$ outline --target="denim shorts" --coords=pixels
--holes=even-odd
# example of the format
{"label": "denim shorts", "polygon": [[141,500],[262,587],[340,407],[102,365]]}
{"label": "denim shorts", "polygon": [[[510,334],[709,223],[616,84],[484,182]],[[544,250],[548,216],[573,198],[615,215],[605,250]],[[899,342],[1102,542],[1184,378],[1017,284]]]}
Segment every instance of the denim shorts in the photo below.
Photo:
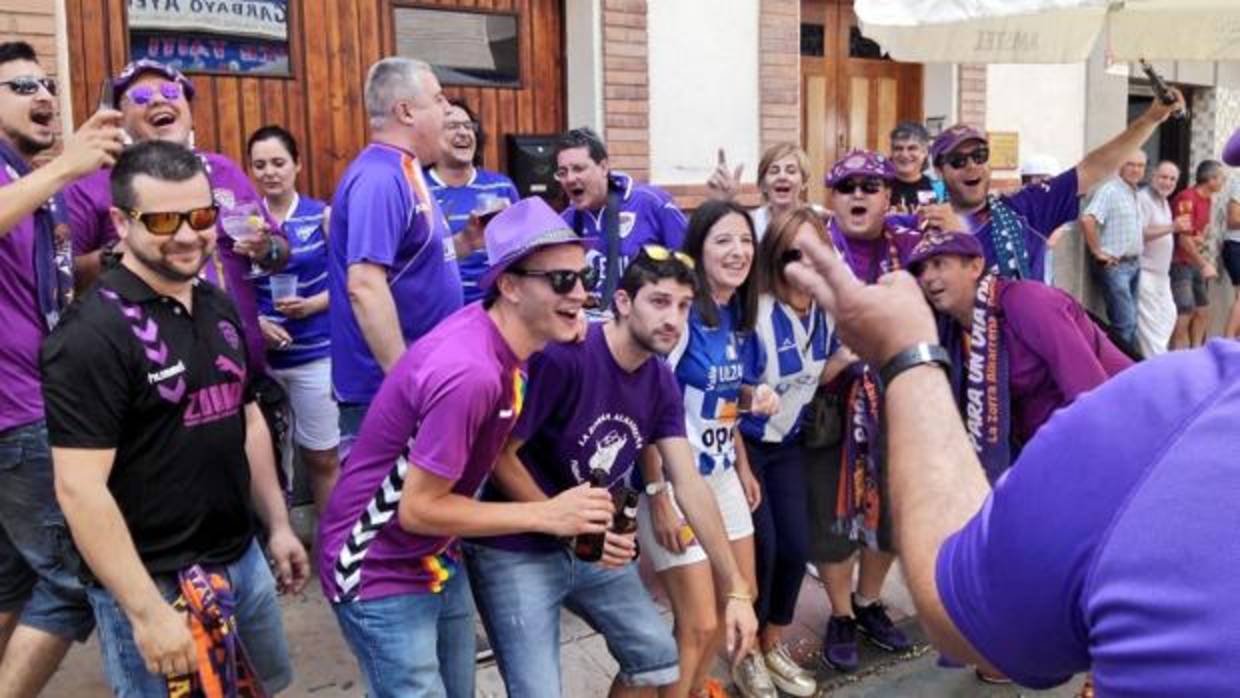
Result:
{"label": "denim shorts", "polygon": [[474,609],[465,568],[460,568],[439,593],[413,593],[333,604],[333,609],[348,645],[356,657],[370,698],[474,698],[475,644]]}
{"label": "denim shorts", "polygon": [[1183,315],[1191,313],[1198,308],[1208,307],[1209,303],[1209,296],[1208,283],[1198,268],[1189,264],[1173,263],[1170,268],[1171,289],[1174,301],[1178,314]]}
{"label": "denim shorts", "polygon": [[[244,554],[224,568],[237,602],[235,612],[238,634],[255,669],[268,693],[273,694],[285,689],[292,682],[292,673],[274,580],[260,546],[253,540]],[[110,592],[100,586],[88,587],[88,595],[97,620],[105,673],[116,698],[167,698],[166,678],[149,672],[133,638],[132,628],[127,617]],[[157,586],[170,602],[179,594],[175,576],[161,575],[154,578]]]}
{"label": "denim shorts", "polygon": [[0,612],[20,612],[20,623],[61,637],[84,641],[94,628],[94,619],[80,578],[81,560],[75,548],[55,496],[47,430],[43,420],[0,432]]}
{"label": "denim shorts", "polygon": [[559,698],[561,694],[560,646],[560,613],[562,606],[576,614],[603,636],[609,651],[619,665],[619,679],[628,686],[660,686],[674,683],[678,677],[678,650],[668,622],[662,618],[639,577],[635,562],[616,570],[577,560],[568,549],[545,552],[518,552],[467,543],[466,555],[477,603],[510,698]]}

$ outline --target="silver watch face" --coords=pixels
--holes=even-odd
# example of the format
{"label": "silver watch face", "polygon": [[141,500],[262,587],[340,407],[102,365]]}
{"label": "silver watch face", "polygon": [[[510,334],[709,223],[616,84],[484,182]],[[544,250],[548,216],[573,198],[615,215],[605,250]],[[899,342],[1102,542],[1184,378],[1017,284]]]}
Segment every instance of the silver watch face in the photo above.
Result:
{"label": "silver watch face", "polygon": [[666,481],[658,482],[647,483],[645,487],[645,493],[649,496],[653,496],[662,492],[666,487]]}

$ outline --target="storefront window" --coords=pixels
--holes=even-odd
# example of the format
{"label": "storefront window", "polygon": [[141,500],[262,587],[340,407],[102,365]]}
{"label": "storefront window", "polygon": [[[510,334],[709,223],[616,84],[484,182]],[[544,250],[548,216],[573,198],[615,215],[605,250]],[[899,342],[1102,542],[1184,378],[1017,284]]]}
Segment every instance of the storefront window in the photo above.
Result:
{"label": "storefront window", "polygon": [[127,0],[130,59],[154,59],[175,66],[182,71],[287,76],[291,75],[288,38],[288,0]]}
{"label": "storefront window", "polygon": [[399,6],[394,8],[396,51],[398,55],[424,60],[431,65],[441,84],[480,87],[519,88],[520,82],[518,39],[518,16],[514,14],[446,10]]}

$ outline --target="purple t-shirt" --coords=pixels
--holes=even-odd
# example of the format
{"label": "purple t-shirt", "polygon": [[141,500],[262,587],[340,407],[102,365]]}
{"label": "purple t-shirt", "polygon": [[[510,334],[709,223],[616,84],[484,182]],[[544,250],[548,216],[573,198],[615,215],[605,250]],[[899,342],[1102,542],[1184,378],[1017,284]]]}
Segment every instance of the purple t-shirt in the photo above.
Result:
{"label": "purple t-shirt", "polygon": [[949,616],[971,645],[1006,675],[1031,688],[1050,687],[1091,669],[1099,696],[1235,696],[1240,662],[1240,605],[1235,603],[1240,564],[1235,538],[1240,526],[1240,511],[1230,494],[1240,491],[1237,426],[1240,422],[1240,344],[1215,340],[1200,350],[1169,353],[1133,367],[1054,415],[1022,453],[1015,466],[1001,477],[979,513],[944,543],[937,556],[937,588]]}
{"label": "purple t-shirt", "polygon": [[[1030,279],[1039,281],[1044,277],[1047,238],[1060,226],[1075,220],[1079,214],[1079,187],[1076,169],[1072,168],[1043,183],[1026,185],[1015,193],[1001,197],[1023,221],[1023,237],[1028,255]],[[969,217],[969,226],[982,244],[989,266],[997,263],[993,237],[992,225],[989,208]]]}
{"label": "purple t-shirt", "polygon": [[998,293],[1005,320],[1003,326],[1009,361],[1009,383],[1012,406],[1011,433],[1018,443],[1026,443],[1055,411],[1132,365],[1132,361],[1117,348],[1066,292],[1035,281],[1000,281]]}
{"label": "purple t-shirt", "polygon": [[[40,385],[39,350],[46,333],[46,323],[40,312],[35,280],[35,228],[33,215],[26,215],[0,240],[0,324],[5,330],[4,341],[0,342],[0,422],[0,431],[35,422],[44,418],[44,407]],[[0,167],[0,188],[18,180],[18,174],[7,167]]]}
{"label": "purple t-shirt", "polygon": [[[246,340],[248,367],[253,375],[262,375],[266,366],[266,346],[258,320],[257,298],[253,280],[249,278],[251,263],[249,258],[234,252],[232,240],[221,229],[218,238],[218,256],[203,268],[202,277],[225,289],[236,305],[242,321]],[[119,239],[108,212],[111,206],[110,177],[111,171],[108,167],[76,181],[64,191],[75,256],[91,253]],[[217,153],[197,151],[207,170],[215,202],[220,208],[221,219],[229,215],[230,210],[247,203],[258,208],[266,219],[266,228],[279,237],[285,237],[284,232],[267,213],[261,198],[244,172],[226,156]]]}
{"label": "purple t-shirt", "polygon": [[408,349],[387,376],[367,412],[358,437],[344,464],[319,526],[320,580],[326,596],[334,601],[380,598],[398,594],[438,592],[456,570],[459,561],[453,537],[410,534],[400,527],[396,513],[407,468],[414,467],[455,482],[452,492],[473,498],[485,481],[521,410],[524,387],[521,364],[480,303],[459,310]]}
{"label": "purple t-shirt", "polygon": [[[615,360],[606,342],[603,323],[591,324],[585,342],[550,345],[529,361],[529,388],[524,411],[512,435],[525,442],[518,454],[541,489],[550,497],[586,481],[594,467],[610,472],[609,485],[621,482],[640,472],[635,467],[641,449],[665,438],[686,437],[684,412],[680,388],[670,366],[653,356],[632,373],[623,369]],[[562,548],[560,540],[543,534],[522,534],[480,540],[476,542],[506,549],[539,552]],[[494,485],[486,487],[485,498],[506,502],[507,498]]]}
{"label": "purple t-shirt", "polygon": [[915,227],[916,217],[907,215],[887,215],[884,225],[886,235],[872,239],[850,238],[840,230],[834,218],[829,223],[829,233],[834,243],[858,279],[866,283],[876,283],[878,278],[899,268],[906,268],[908,259],[922,235]]}
{"label": "purple t-shirt", "polygon": [[329,294],[335,301],[330,306],[333,387],[340,402],[369,403],[383,380],[383,371],[371,352],[348,300],[347,275],[350,265],[363,262],[384,266],[404,341],[410,345],[462,306],[462,286],[446,220],[426,185],[421,167],[413,154],[390,145],[371,143],[351,163],[334,193],[329,235]]}

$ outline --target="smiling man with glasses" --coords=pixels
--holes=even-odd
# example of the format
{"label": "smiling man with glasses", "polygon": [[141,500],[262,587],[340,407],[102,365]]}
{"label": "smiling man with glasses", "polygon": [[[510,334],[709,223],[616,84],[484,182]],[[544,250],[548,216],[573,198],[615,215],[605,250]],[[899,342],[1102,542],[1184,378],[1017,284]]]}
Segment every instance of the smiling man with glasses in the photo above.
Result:
{"label": "smiling man with glasses", "polygon": [[1169,105],[1157,100],[1122,132],[1090,153],[1074,167],[1042,183],[1025,187],[1012,194],[996,195],[991,192],[991,174],[988,136],[982,128],[960,123],[939,134],[930,147],[930,157],[946,186],[950,203],[957,213],[966,216],[970,228],[982,244],[987,264],[994,266],[1002,278],[1042,280],[1045,276],[1047,240],[1058,227],[1076,219],[1079,213],[1078,198],[1115,173],[1130,153],[1140,149],[1161,123],[1177,110],[1185,110],[1183,95],[1173,89],[1175,101]]}
{"label": "smiling man with glasses", "polygon": [[6,332],[0,355],[0,511],[0,696],[38,695],[73,640],[85,640],[94,622],[73,566],[76,560],[54,495],[38,363],[39,347],[71,299],[71,262],[63,220],[64,206],[59,192],[72,181],[111,163],[122,147],[118,113],[107,109],[94,115],[63,143],[62,152],[39,169],[32,169],[31,160],[51,148],[58,137],[56,83],[44,73],[31,46],[22,42],[0,43],[0,324]]}

